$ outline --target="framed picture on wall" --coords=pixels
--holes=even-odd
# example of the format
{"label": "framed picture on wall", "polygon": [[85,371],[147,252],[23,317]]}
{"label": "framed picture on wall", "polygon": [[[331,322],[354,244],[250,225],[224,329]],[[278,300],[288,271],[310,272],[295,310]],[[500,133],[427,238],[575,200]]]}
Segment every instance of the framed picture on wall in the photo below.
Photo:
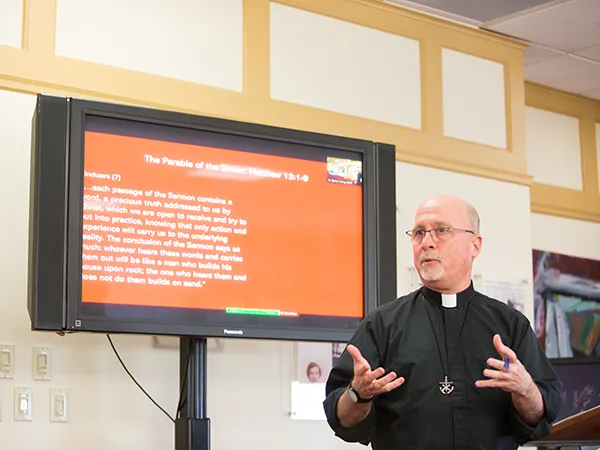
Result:
{"label": "framed picture on wall", "polygon": [[533,250],[534,302],[534,328],[539,341],[549,358],[556,362],[600,362],[600,261],[581,258],[539,250]]}

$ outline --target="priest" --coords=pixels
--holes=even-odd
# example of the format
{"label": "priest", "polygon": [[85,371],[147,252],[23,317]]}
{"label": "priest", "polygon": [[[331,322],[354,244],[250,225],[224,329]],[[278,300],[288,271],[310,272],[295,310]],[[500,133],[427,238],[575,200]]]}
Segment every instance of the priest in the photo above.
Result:
{"label": "priest", "polygon": [[527,318],[514,308],[476,291],[472,282],[472,266],[482,247],[479,215],[471,205],[459,198],[440,196],[428,199],[417,209],[413,229],[407,232],[412,244],[415,267],[423,284],[421,288],[380,307],[361,323],[327,380],[324,407],[328,422],[338,437],[345,441],[372,445],[373,450],[418,449],[431,450],[494,449],[509,450],[548,434],[560,408],[562,385],[538,342]]}

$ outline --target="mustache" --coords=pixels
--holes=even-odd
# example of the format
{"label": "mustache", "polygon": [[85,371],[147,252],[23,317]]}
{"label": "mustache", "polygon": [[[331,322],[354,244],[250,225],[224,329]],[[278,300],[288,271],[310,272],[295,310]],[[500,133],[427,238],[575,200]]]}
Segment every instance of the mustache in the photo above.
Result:
{"label": "mustache", "polygon": [[429,260],[441,262],[441,260],[439,256],[432,254],[422,254],[419,259],[419,263],[422,264],[426,261],[424,260]]}

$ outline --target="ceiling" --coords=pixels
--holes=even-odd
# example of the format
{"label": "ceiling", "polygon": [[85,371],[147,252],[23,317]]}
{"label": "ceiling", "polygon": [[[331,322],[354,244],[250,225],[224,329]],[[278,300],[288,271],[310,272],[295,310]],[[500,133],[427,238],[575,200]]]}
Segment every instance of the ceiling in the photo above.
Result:
{"label": "ceiling", "polygon": [[600,100],[600,0],[383,0],[404,7],[501,34],[511,36],[528,42],[530,46],[525,50],[525,80],[560,90]]}

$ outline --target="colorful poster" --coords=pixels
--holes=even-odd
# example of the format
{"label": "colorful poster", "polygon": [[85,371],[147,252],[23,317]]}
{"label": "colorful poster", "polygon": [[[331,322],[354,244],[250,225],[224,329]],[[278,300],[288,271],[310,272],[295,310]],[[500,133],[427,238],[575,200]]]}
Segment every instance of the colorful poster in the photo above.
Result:
{"label": "colorful poster", "polygon": [[588,360],[592,359],[600,361],[600,261],[581,258],[537,250],[533,250],[534,292],[534,305],[535,331],[540,343],[550,358],[564,358]]}

